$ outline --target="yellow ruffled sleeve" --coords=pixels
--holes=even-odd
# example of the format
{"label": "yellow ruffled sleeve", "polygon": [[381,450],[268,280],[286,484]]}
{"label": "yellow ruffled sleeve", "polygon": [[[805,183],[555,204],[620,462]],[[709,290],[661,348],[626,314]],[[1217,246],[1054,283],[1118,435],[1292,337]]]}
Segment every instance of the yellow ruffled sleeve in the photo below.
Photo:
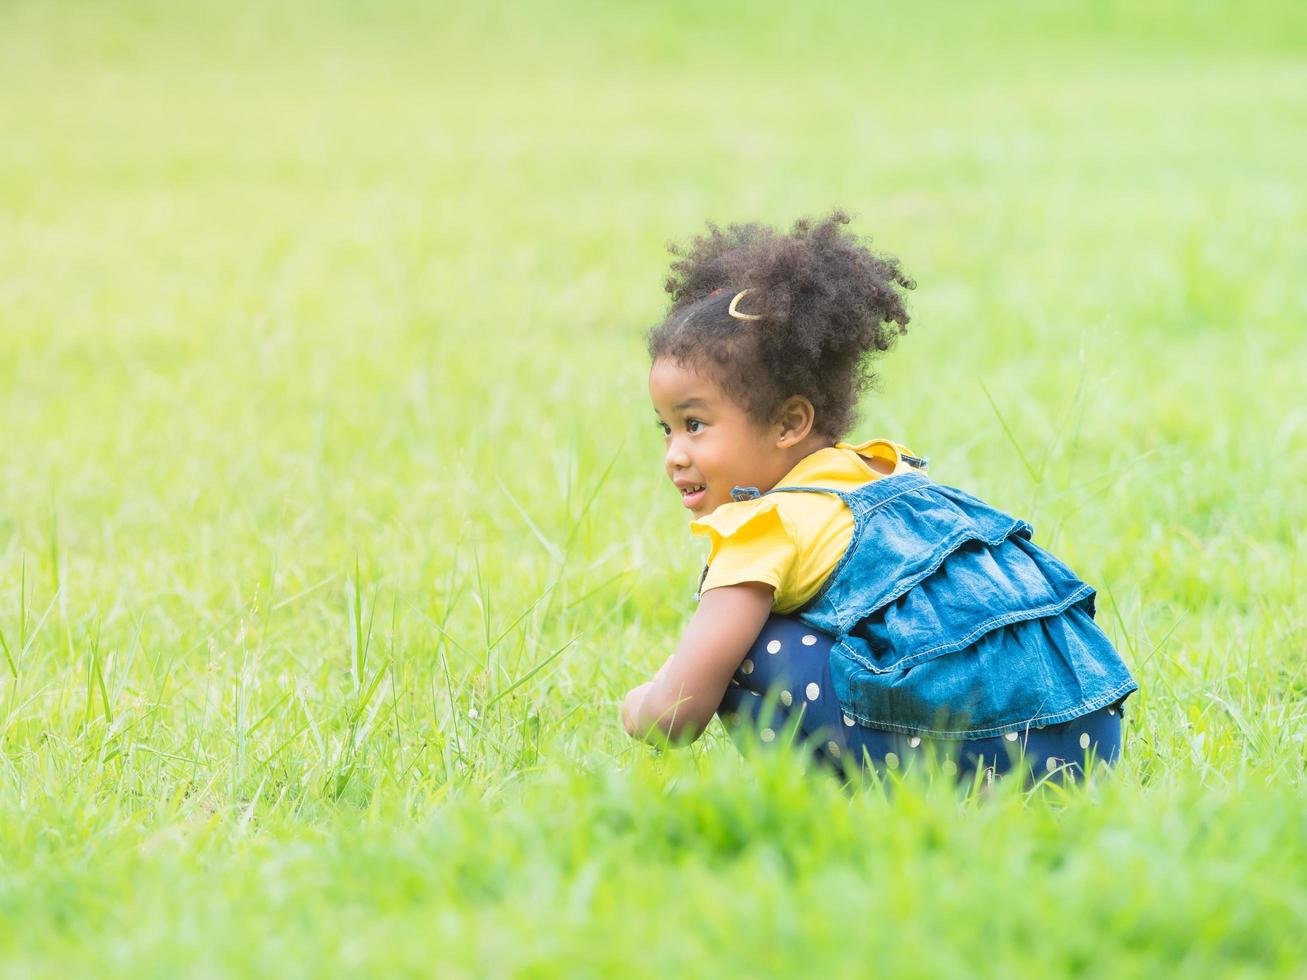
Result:
{"label": "yellow ruffled sleeve", "polygon": [[710,537],[711,543],[707,571],[700,589],[701,593],[713,588],[752,582],[768,584],[781,593],[792,574],[798,555],[797,537],[778,506],[778,500],[773,496],[721,505],[713,514],[690,523],[692,534]]}

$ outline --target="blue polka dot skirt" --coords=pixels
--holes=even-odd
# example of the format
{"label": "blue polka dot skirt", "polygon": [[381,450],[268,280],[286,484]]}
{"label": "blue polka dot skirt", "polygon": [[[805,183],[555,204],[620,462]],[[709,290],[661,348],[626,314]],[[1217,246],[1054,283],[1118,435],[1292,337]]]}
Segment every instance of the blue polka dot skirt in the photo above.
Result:
{"label": "blue polka dot skirt", "polygon": [[1018,768],[1030,778],[1060,782],[1080,776],[1088,765],[1116,762],[1122,746],[1122,709],[1118,703],[1064,723],[987,738],[951,741],[906,735],[862,726],[843,713],[831,684],[829,653],[834,638],[812,630],[794,618],[771,616],[735,674],[717,713],[741,749],[750,743],[792,739],[809,746],[817,763],[845,774],[869,766],[881,771],[904,771],[932,760],[946,772],[956,772],[958,780],[999,777]]}

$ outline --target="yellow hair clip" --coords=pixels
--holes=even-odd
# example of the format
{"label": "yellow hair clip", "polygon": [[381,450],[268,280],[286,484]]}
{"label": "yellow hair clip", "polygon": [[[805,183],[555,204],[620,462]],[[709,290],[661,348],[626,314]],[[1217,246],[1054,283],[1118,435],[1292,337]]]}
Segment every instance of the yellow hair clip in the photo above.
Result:
{"label": "yellow hair clip", "polygon": [[728,314],[734,318],[745,321],[754,321],[763,319],[763,315],[750,314],[739,312],[737,306],[739,302],[750,290],[746,289],[736,294],[733,298],[728,309]]}

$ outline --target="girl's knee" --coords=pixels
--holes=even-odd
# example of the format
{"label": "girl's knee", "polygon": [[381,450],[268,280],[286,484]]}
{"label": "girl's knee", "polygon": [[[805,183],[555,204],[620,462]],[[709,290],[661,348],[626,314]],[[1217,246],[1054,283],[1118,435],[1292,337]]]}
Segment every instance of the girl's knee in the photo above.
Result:
{"label": "girl's knee", "polygon": [[763,694],[775,687],[791,687],[797,684],[804,688],[808,683],[819,682],[828,669],[828,656],[834,641],[832,637],[813,630],[794,618],[774,615],[769,618],[735,673],[734,681],[741,686]]}

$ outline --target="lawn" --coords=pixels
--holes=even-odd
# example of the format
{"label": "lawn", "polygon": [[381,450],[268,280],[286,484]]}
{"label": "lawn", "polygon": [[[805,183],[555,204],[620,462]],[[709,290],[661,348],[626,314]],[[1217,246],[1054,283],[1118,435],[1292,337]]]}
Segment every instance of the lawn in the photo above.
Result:
{"label": "lawn", "polygon": [[[116,2],[7,0],[0,15],[0,976],[462,975],[1302,976],[1307,970],[1307,137],[1307,8],[1293,2],[906,4],[650,3]],[[645,385],[644,332],[662,313],[666,246],[714,221],[789,221],[841,206],[916,278],[910,331],[884,360],[856,436],[892,436],[931,458],[931,474],[1018,513],[1099,591],[1099,617],[1138,677],[1120,769],[1076,790],[960,795],[941,781],[843,789],[784,750],[742,759],[716,724],[693,748],[661,755],[626,738],[616,717],[621,696],[666,658],[689,611],[703,553],[666,478]]]}

